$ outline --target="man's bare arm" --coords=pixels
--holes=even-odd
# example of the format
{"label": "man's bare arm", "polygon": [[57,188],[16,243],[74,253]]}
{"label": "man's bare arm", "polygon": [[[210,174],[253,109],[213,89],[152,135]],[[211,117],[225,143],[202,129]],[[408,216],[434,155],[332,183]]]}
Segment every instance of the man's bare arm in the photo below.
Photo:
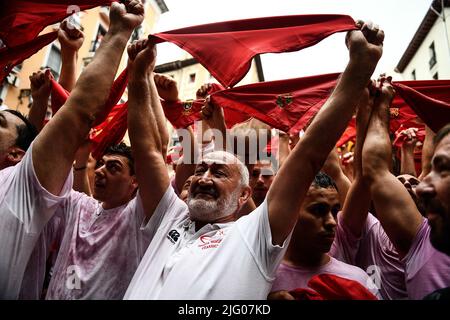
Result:
{"label": "man's bare arm", "polygon": [[[371,198],[369,186],[364,179],[362,173],[362,151],[365,139],[372,110],[374,97],[371,93],[372,89],[366,88],[363,94],[358,107],[356,118],[356,143],[353,162],[354,166],[354,179],[347,195],[347,199],[344,203],[342,213],[342,221],[349,229],[354,236],[359,237],[361,234],[367,218]],[[370,88],[374,88],[371,84]]]}
{"label": "man's bare arm", "polygon": [[408,251],[417,232],[422,221],[422,218],[413,200],[403,185],[390,171],[392,149],[388,131],[389,125],[389,106],[394,95],[394,91],[390,83],[382,79],[383,83],[382,92],[380,96],[376,98],[363,149],[362,165],[364,178],[369,182],[370,189],[372,197],[378,217],[387,235],[401,255],[405,255]]}
{"label": "man's bare arm", "polygon": [[61,23],[58,33],[58,39],[60,43],[61,47],[61,72],[58,83],[68,91],[71,92],[75,85],[76,81],[76,70],[78,54],[78,51],[81,47],[84,41],[84,34],[76,27],[66,20]]}
{"label": "man's bare arm", "polygon": [[28,114],[28,118],[31,123],[35,126],[38,131],[41,131],[43,127],[46,113],[48,106],[48,102],[51,90],[51,81],[53,77],[49,69],[48,69],[43,72],[39,71],[34,73],[29,77],[30,79],[31,94],[33,99],[32,105]]}
{"label": "man's bare arm", "polygon": [[93,60],[84,70],[70,96],[64,105],[35,140],[33,150],[33,161],[36,174],[43,187],[53,194],[59,193],[67,177],[72,165],[76,151],[86,137],[95,118],[102,110],[117,71],[124,48],[134,28],[142,22],[144,13],[143,6],[139,1],[125,1],[126,5],[115,2],[111,5],[110,16],[111,25]]}
{"label": "man's bare arm", "polygon": [[335,89],[328,100],[319,112],[303,137],[296,146],[278,173],[268,193],[268,200],[269,220],[274,244],[282,244],[295,225],[302,202],[316,174],[321,168],[334,145],[345,129],[370,78],[382,53],[382,43],[384,39],[384,33],[375,26],[359,23],[360,30],[348,32],[347,43],[350,53],[350,60]]}
{"label": "man's bare arm", "polygon": [[400,133],[406,136],[406,141],[402,144],[401,149],[401,165],[400,174],[408,174],[416,177],[417,175],[415,167],[414,156],[414,149],[418,141],[416,134],[418,130],[417,128],[408,128]]}
{"label": "man's bare arm", "polygon": [[433,139],[435,135],[435,133],[427,126],[425,126],[425,133],[426,131],[424,142],[422,149],[422,171],[419,177],[419,180],[422,180],[431,170],[431,161],[434,150]]}
{"label": "man's bare arm", "polygon": [[163,149],[160,128],[158,125],[158,117],[163,117],[162,109],[154,79],[153,70],[155,65],[156,53],[155,45],[150,43],[147,39],[135,42],[128,47],[129,62],[128,66],[129,74],[129,79],[128,90],[129,94],[128,107],[128,121],[129,135],[135,163],[136,173],[140,193],[145,213],[148,219],[151,217],[162,197],[169,186],[169,177],[165,164],[165,160],[162,155]]}

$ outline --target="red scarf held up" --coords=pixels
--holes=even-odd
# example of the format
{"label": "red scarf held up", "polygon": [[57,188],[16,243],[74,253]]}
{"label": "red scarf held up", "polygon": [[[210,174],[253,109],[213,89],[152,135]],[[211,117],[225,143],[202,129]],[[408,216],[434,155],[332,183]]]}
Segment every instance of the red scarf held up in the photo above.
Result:
{"label": "red scarf held up", "polygon": [[251,84],[217,92],[211,95],[211,101],[216,104],[225,108],[245,113],[273,127],[289,133],[299,132],[317,112],[330,95],[340,74],[335,73],[323,75],[301,78]]}
{"label": "red scarf held up", "polygon": [[[94,127],[90,135],[90,139],[92,143],[91,151],[93,156],[97,160],[101,158],[105,151],[109,146],[117,144],[122,141],[127,129],[127,103],[116,105],[116,104],[120,99],[127,85],[127,68],[117,77],[113,84],[108,98],[101,114],[96,119],[94,123]],[[69,94],[60,84],[53,80],[52,81],[52,110],[54,115],[68,98]]]}
{"label": "red scarf held up", "polygon": [[11,72],[14,67],[37,52],[43,47],[49,44],[55,40],[57,36],[57,32],[53,32],[40,36],[25,44],[23,44],[13,47],[0,49],[0,84],[7,75]]}
{"label": "red scarf held up", "polygon": [[[219,91],[211,93],[211,101],[224,108],[225,115],[229,109],[242,114],[242,118],[254,117],[276,128],[286,132],[296,133],[302,129],[318,111],[328,98],[334,88],[339,74],[323,75],[293,79],[252,84]],[[390,132],[396,132],[402,124],[406,125],[414,121],[419,113],[425,123],[435,130],[450,122],[450,108],[445,101],[450,101],[450,80],[433,80],[428,81],[408,81],[394,82],[393,84],[398,93],[394,99],[390,111]],[[185,127],[200,119],[200,112],[203,102],[195,100],[189,103],[164,104],[164,111],[170,122],[177,128]],[[351,121],[347,129],[337,145],[340,145],[356,137],[355,121]],[[227,127],[231,126],[242,121],[237,117],[230,117],[226,115]],[[417,96],[421,100],[414,100]],[[435,99],[442,99],[442,102]]]}
{"label": "red scarf held up", "polygon": [[167,41],[171,42],[188,52],[194,57],[225,87],[232,87],[242,79],[249,70],[252,58],[257,54],[266,53],[276,53],[296,51],[314,45],[334,33],[356,29],[354,20],[346,15],[293,15],[287,16],[269,17],[229,21],[195,26],[158,33],[148,37],[157,43]]}
{"label": "red scarf held up", "polygon": [[[122,96],[126,88],[128,78],[127,69],[124,69],[121,73],[116,79],[112,85],[109,95],[100,114],[96,118],[94,122],[93,126],[96,126],[104,122],[109,115],[113,107],[115,106]],[[68,91],[64,89],[61,85],[54,80],[52,80],[51,103],[52,111],[54,115],[66,101],[69,95]]]}
{"label": "red scarf held up", "polygon": [[102,5],[108,5],[114,0],[15,0],[13,1],[3,1],[0,16],[0,38],[6,47],[16,47],[27,43],[31,41],[47,26],[61,21],[65,18],[77,11],[76,5],[81,11]]}
{"label": "red scarf held up", "polygon": [[125,104],[120,104],[113,107],[106,120],[99,125],[94,128],[91,132],[90,137],[92,144],[91,152],[93,157],[97,160],[101,159],[101,158],[108,147],[114,145],[119,144],[123,139],[127,130],[127,115],[128,107],[127,103],[123,103]]}
{"label": "red scarf held up", "polygon": [[[202,119],[200,112],[204,104],[204,99],[196,99],[196,100],[181,102],[183,101],[167,101],[161,100],[162,106],[166,117],[175,128],[185,128]],[[232,109],[224,108],[224,115],[227,128],[230,128],[234,125],[248,120],[250,116],[238,110],[238,111]],[[221,85],[213,83],[207,93],[209,95],[219,91],[225,90]]]}
{"label": "red scarf held up", "polygon": [[51,32],[38,37],[38,34],[47,26],[61,21],[68,16],[72,14],[77,10],[76,5],[81,10],[89,9],[101,5],[109,5],[113,0],[16,0],[12,1],[3,1],[0,13],[0,39],[5,47],[0,49],[0,83],[10,73],[14,66],[20,63],[51,42],[55,40],[57,36],[57,32]]}
{"label": "red scarf held up", "polygon": [[400,97],[409,105],[425,124],[435,132],[450,122],[450,80],[428,80],[426,81],[403,81],[394,83],[394,87],[399,97]]}

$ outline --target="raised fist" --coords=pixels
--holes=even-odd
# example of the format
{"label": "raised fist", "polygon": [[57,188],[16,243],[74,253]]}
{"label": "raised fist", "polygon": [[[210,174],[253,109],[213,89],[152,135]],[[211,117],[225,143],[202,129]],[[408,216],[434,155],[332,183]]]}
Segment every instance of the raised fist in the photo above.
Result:
{"label": "raised fist", "polygon": [[140,0],[124,0],[123,3],[113,2],[110,8],[110,21],[111,23],[110,28],[113,32],[126,31],[132,32],[135,28],[141,24],[144,18],[144,8]]}

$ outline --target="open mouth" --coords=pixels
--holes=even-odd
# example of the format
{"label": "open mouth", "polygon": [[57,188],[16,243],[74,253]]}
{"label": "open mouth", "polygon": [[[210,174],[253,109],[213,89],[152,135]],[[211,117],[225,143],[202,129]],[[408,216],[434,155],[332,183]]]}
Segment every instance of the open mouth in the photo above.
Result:
{"label": "open mouth", "polygon": [[218,197],[217,191],[215,189],[211,188],[205,189],[207,188],[198,188],[194,193],[194,198],[201,197],[214,198],[214,199]]}

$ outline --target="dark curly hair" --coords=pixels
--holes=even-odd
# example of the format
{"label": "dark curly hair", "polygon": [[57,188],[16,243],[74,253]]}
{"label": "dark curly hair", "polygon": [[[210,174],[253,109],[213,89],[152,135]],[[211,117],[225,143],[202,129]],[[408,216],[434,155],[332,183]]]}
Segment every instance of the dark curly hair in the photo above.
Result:
{"label": "dark curly hair", "polygon": [[127,158],[130,170],[130,174],[133,175],[135,174],[134,163],[134,159],[132,155],[131,147],[122,142],[118,144],[108,147],[105,152],[104,155],[112,154],[119,155],[123,156]]}
{"label": "dark curly hair", "polygon": [[330,177],[326,174],[322,172],[319,172],[315,177],[313,182],[311,186],[317,188],[333,188],[337,190],[338,190],[337,186],[332,178]]}

